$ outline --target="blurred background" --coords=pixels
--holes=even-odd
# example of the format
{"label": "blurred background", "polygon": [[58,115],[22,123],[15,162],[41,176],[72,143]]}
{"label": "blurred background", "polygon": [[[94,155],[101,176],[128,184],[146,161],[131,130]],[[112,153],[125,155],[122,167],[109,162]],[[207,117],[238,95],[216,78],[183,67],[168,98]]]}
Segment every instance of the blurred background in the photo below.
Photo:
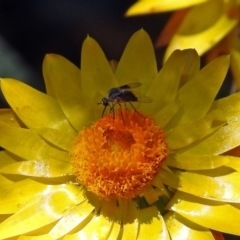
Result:
{"label": "blurred background", "polygon": [[[56,53],[62,55],[67,58],[78,66],[80,65],[80,54],[82,42],[88,34],[92,37],[96,39],[103,49],[108,59],[114,59],[119,60],[127,42],[132,34],[141,28],[145,29],[154,41],[167,20],[169,14],[158,14],[147,16],[125,18],[123,13],[136,1],[130,0],[117,0],[113,1],[109,0],[93,0],[89,1],[79,0],[73,0],[69,1],[61,0],[56,1],[52,0],[45,1],[15,0],[0,0],[0,52],[1,56],[0,65],[0,77],[9,77],[19,79],[40,90],[45,91],[41,70],[43,57],[47,53]],[[161,65],[163,50],[157,50],[158,61]]]}
{"label": "blurred background", "polygon": [[[64,56],[78,66],[80,66],[80,54],[82,42],[88,34],[92,37],[96,39],[101,46],[109,60],[114,59],[119,60],[124,49],[131,35],[140,28],[144,28],[149,34],[154,43],[161,30],[166,23],[171,13],[146,15],[137,17],[125,18],[124,14],[127,10],[135,1],[133,0],[92,0],[88,1],[80,0],[48,0],[42,1],[18,0],[0,0],[0,77],[11,77],[22,81],[44,92],[45,90],[42,74],[42,61],[46,53],[56,53]],[[165,49],[156,49],[156,55],[159,68],[161,67],[163,55]],[[233,240],[240,239],[240,237],[225,235],[226,239]],[[6,103],[1,96],[0,103],[0,107],[7,107]],[[224,86],[225,91],[229,91],[229,87]]]}

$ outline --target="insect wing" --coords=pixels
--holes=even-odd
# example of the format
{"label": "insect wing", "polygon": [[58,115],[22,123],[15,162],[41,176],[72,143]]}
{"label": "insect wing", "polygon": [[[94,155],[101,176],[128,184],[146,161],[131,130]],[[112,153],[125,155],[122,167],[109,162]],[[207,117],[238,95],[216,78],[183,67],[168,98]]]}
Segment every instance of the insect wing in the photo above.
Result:
{"label": "insect wing", "polygon": [[120,86],[119,88],[123,90],[126,89],[130,89],[139,87],[143,84],[139,82],[132,82],[134,83],[130,83]]}
{"label": "insect wing", "polygon": [[136,102],[147,103],[151,103],[153,101],[150,97],[146,96],[143,94],[139,92],[133,91],[127,91],[126,89],[125,94],[126,96],[126,92],[129,96],[135,96],[131,98],[133,99],[131,101],[131,99],[127,101],[132,102]]}
{"label": "insect wing", "polygon": [[138,99],[132,91],[128,90],[122,90],[122,91],[119,95],[118,97],[119,101],[120,102],[137,102],[138,100]]}

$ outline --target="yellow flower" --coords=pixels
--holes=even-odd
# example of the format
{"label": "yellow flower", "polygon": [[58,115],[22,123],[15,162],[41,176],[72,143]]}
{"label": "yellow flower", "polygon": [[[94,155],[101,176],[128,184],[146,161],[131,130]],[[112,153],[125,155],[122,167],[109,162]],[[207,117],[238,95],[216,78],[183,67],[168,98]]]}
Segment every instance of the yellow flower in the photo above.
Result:
{"label": "yellow flower", "polygon": [[231,70],[238,88],[240,90],[240,72],[239,68],[240,62],[240,54],[239,23],[240,15],[239,6],[240,2],[235,0],[226,1],[222,0],[212,0],[214,1],[198,0],[180,1],[174,0],[170,1],[152,0],[140,0],[127,11],[126,15],[129,16],[140,14],[148,14],[169,11],[175,11],[158,38],[156,45],[158,47],[168,45],[164,57],[165,61],[175,49],[180,49],[195,48],[200,56],[207,52],[207,63],[221,54],[231,53]]}
{"label": "yellow flower", "polygon": [[[239,131],[240,127],[240,93],[218,100],[214,100],[228,70],[229,56],[219,57],[200,70],[200,60],[195,50],[174,51],[160,71],[157,70],[153,47],[149,37],[144,31],[140,30],[134,34],[127,45],[118,65],[109,64],[98,44],[89,36],[83,43],[81,59],[81,71],[66,59],[58,55],[51,54],[46,56],[43,63],[43,73],[46,84],[47,94],[42,93],[16,80],[8,79],[1,79],[1,90],[12,109],[2,109],[0,113],[0,144],[5,150],[1,151],[0,172],[0,239],[155,239],[215,239],[217,235],[213,230],[240,235],[239,223],[240,219],[240,172],[239,158],[223,154],[240,145]],[[115,106],[101,118],[104,106],[97,104],[103,97],[107,97],[108,89],[136,82],[141,83],[141,93],[153,99],[153,103],[135,103],[134,108],[128,103]],[[133,92],[133,96],[140,96]]]}

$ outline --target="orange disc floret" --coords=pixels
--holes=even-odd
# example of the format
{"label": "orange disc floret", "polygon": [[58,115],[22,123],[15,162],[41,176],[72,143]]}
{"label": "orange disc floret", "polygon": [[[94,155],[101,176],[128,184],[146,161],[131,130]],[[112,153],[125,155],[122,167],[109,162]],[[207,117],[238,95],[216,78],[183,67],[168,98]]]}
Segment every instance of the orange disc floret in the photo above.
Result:
{"label": "orange disc floret", "polygon": [[114,116],[111,114],[99,120],[89,128],[87,128],[80,132],[75,141],[71,153],[71,162],[73,166],[73,170],[79,183],[85,186],[87,190],[95,193],[100,197],[108,198],[112,197],[123,198],[135,198],[145,187],[149,185],[161,166],[163,161],[167,156],[167,146],[163,130],[158,126],[152,118],[141,115],[137,111],[119,110]]}

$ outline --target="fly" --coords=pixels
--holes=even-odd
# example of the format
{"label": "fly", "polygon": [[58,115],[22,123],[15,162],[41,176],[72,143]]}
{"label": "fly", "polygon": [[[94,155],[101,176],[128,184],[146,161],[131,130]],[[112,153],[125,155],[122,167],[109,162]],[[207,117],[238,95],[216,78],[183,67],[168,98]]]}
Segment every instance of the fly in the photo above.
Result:
{"label": "fly", "polygon": [[138,92],[136,92],[130,89],[136,88],[141,86],[142,84],[138,82],[133,82],[135,83],[130,83],[119,87],[113,88],[108,91],[107,97],[104,97],[100,103],[97,103],[104,105],[104,108],[102,114],[102,118],[103,116],[105,111],[108,106],[110,107],[110,113],[113,112],[114,114],[114,108],[117,103],[120,107],[122,102],[123,103],[126,104],[124,103],[128,102],[138,114],[139,114],[132,104],[131,102],[137,102],[148,103],[152,102],[152,99]]}

